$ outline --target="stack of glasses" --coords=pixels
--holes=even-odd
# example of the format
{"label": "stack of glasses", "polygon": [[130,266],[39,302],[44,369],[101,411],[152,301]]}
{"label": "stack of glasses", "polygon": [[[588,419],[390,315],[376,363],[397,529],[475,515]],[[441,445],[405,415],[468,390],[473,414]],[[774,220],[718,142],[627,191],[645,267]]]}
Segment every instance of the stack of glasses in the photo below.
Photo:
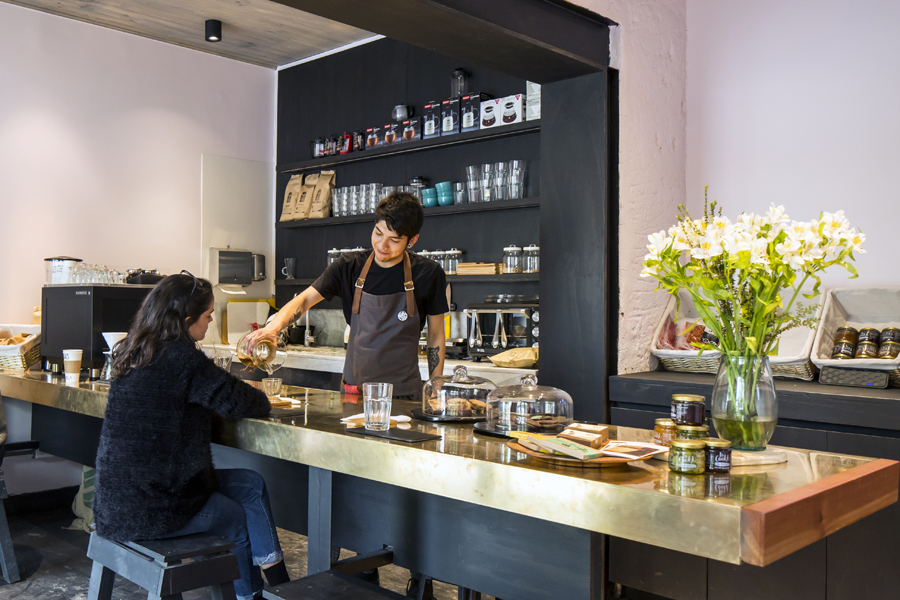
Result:
{"label": "stack of glasses", "polygon": [[525,185],[526,163],[521,160],[513,160],[503,162],[489,163],[467,167],[467,178],[466,189],[468,197],[468,202],[485,202],[510,199],[520,199],[525,197]]}
{"label": "stack of glasses", "polygon": [[347,187],[337,188],[332,192],[332,216],[337,217],[355,215],[372,214],[383,196],[382,194],[383,186],[380,182]]}

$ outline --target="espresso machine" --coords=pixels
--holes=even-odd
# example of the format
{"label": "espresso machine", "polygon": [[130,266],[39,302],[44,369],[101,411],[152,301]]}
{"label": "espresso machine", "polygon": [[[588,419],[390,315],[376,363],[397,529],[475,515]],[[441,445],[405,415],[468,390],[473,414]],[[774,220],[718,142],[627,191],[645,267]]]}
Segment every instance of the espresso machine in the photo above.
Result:
{"label": "espresso machine", "polygon": [[83,350],[82,367],[88,369],[100,370],[105,361],[104,351],[109,350],[101,334],[105,332],[123,332],[127,331],[144,298],[156,286],[131,284],[110,284],[106,285],[68,285],[46,286],[42,288],[41,337],[41,355],[52,371],[62,370],[64,349],[79,349]]}

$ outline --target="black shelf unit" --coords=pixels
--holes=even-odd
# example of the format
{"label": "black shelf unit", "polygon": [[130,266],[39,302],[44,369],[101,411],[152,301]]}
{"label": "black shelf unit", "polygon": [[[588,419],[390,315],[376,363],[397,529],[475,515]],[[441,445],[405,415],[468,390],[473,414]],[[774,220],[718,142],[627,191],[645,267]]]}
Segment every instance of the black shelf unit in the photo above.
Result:
{"label": "black shelf unit", "polygon": [[[486,275],[446,275],[447,281],[451,283],[511,283],[538,282],[540,273],[528,273],[526,274],[508,274]],[[306,287],[312,284],[316,280],[309,278],[303,278],[301,279],[279,279],[275,280],[275,286],[281,286]]]}
{"label": "black shelf unit", "polygon": [[[530,198],[445,206],[423,208],[426,218],[434,216],[516,209],[525,208],[535,208],[540,206],[539,197]],[[320,219],[309,219],[297,221],[289,221],[276,223],[276,229],[291,229],[342,225],[354,223],[369,223],[374,218],[372,214],[332,217]]]}
{"label": "black shelf unit", "polygon": [[297,173],[309,170],[316,170],[392,156],[437,149],[464,144],[504,138],[539,132],[540,128],[540,120],[534,120],[483,130],[455,134],[451,135],[396,144],[359,152],[353,152],[342,155],[311,159],[282,165],[277,165],[276,170],[280,173]]}

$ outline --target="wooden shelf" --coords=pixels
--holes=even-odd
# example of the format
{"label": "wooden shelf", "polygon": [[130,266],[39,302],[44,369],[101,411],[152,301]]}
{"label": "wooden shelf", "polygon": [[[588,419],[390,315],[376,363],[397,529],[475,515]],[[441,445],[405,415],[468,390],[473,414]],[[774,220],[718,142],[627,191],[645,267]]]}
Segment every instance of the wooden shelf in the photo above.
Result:
{"label": "wooden shelf", "polygon": [[277,165],[276,170],[280,173],[295,173],[311,170],[317,170],[347,164],[403,154],[431,150],[455,145],[472,143],[533,133],[538,133],[540,129],[540,120],[534,120],[485,130],[481,130],[409,142],[395,144],[369,150],[290,163]]}
{"label": "wooden shelf", "polygon": [[[539,273],[530,273],[526,274],[509,274],[487,275],[446,275],[447,282],[489,283],[502,282],[504,283],[517,282],[535,282],[539,281]],[[275,280],[275,286],[309,286],[316,280],[313,278],[300,278],[291,280],[283,279],[279,279]]]}
{"label": "wooden shelf", "polygon": [[[456,214],[538,207],[541,203],[538,197],[530,198],[445,206],[423,208],[426,217]],[[275,224],[276,229],[290,229],[341,225],[355,223],[369,223],[373,221],[374,215],[370,214],[291,221],[279,222]]]}

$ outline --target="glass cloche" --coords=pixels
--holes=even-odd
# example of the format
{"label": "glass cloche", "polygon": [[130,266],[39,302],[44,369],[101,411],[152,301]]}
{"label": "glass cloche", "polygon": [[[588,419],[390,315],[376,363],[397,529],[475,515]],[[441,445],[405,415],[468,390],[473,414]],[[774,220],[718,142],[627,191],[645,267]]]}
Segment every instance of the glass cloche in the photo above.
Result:
{"label": "glass cloche", "polygon": [[460,365],[455,368],[452,376],[437,376],[430,379],[424,384],[422,407],[422,411],[425,415],[449,417],[484,417],[488,395],[497,388],[494,383],[486,378],[469,376],[465,366]]}
{"label": "glass cloche", "polygon": [[552,434],[560,432],[573,422],[573,400],[569,394],[557,388],[537,385],[537,376],[528,374],[521,377],[521,384],[497,388],[488,397],[486,428],[499,432],[514,431],[521,431],[533,433]]}

